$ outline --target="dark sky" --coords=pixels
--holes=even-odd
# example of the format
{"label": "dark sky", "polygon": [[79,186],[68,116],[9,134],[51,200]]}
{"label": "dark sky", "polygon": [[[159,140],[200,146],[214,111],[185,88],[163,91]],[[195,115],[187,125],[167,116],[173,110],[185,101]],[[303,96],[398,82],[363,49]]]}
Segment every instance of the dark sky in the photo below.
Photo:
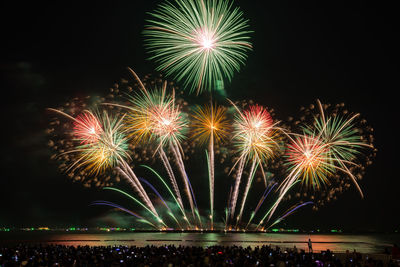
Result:
{"label": "dark sky", "polygon": [[[394,7],[381,4],[370,5],[363,1],[329,2],[289,3],[282,1],[244,1],[234,1],[244,12],[244,16],[250,20],[254,48],[242,70],[226,88],[231,99],[256,99],[258,103],[274,108],[278,117],[283,119],[290,115],[296,115],[301,106],[313,103],[318,98],[327,103],[345,102],[350,110],[361,113],[375,129],[375,145],[379,150],[377,158],[360,183],[366,197],[361,199],[354,187],[341,196],[339,200],[324,207],[318,212],[303,210],[285,222],[288,227],[363,229],[387,230],[400,228],[398,217],[400,185],[398,170],[398,101],[394,93],[398,88],[395,54]],[[123,75],[127,66],[132,67],[140,76],[154,71],[155,64],[146,60],[141,32],[147,12],[153,10],[159,1],[131,1],[102,4],[98,1],[84,6],[80,3],[55,1],[47,5],[36,2],[28,4],[1,4],[1,57],[0,61],[2,125],[3,138],[0,181],[0,226],[79,225],[93,225],[98,218],[108,213],[106,209],[88,207],[90,201],[107,198],[104,193],[72,183],[58,171],[55,163],[49,159],[50,153],[44,131],[49,120],[45,107],[57,107],[70,97],[106,93],[109,87]],[[207,205],[207,197],[199,199]]]}

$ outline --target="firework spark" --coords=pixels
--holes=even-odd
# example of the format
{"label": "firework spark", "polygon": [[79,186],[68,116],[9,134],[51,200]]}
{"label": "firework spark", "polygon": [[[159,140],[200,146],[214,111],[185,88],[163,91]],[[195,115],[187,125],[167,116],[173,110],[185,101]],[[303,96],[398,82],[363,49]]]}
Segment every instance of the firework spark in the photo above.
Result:
{"label": "firework spark", "polygon": [[167,75],[172,76],[178,81],[184,81],[184,86],[198,93],[204,90],[212,90],[216,88],[217,83],[223,83],[224,78],[231,80],[235,71],[239,71],[246,58],[246,52],[252,48],[248,35],[250,33],[247,22],[242,16],[242,12],[237,8],[233,8],[231,1],[219,0],[202,0],[198,1],[182,0],[176,0],[175,3],[167,2],[162,3],[154,12],[150,14],[152,18],[147,20],[148,24],[143,33],[146,37],[145,46],[153,59],[158,63],[157,70],[165,71]]}

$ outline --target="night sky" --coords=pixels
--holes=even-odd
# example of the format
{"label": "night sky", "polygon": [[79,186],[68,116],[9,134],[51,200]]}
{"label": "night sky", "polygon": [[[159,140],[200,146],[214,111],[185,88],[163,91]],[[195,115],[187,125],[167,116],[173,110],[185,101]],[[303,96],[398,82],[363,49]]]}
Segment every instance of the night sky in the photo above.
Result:
{"label": "night sky", "polygon": [[[57,168],[57,163],[51,160],[45,130],[51,117],[44,108],[59,106],[71,97],[107,93],[109,88],[126,73],[126,66],[132,67],[140,76],[154,72],[155,64],[146,59],[141,32],[148,12],[154,9],[159,1],[142,1],[110,2],[107,6],[97,2],[84,6],[80,3],[54,1],[49,6],[36,2],[28,4],[2,4],[0,17],[2,31],[0,67],[2,130],[0,189],[0,226],[93,226],[117,223],[107,217],[109,209],[88,206],[93,200],[113,198],[100,190],[84,188],[69,181]],[[237,100],[252,99],[276,110],[276,116],[283,120],[298,113],[300,107],[314,103],[317,97],[327,104],[345,102],[349,110],[360,113],[375,130],[375,146],[379,149],[377,157],[360,184],[366,199],[361,199],[354,186],[338,199],[315,212],[305,209],[287,220],[283,227],[320,228],[338,228],[352,230],[391,230],[400,228],[399,211],[400,178],[398,174],[398,100],[394,93],[398,88],[395,54],[394,7],[368,4],[363,1],[346,1],[345,5],[334,1],[290,4],[283,1],[243,1],[234,1],[243,10],[252,30],[251,41],[254,46],[245,65],[226,88],[229,98]],[[208,207],[208,194],[196,194],[202,205]]]}

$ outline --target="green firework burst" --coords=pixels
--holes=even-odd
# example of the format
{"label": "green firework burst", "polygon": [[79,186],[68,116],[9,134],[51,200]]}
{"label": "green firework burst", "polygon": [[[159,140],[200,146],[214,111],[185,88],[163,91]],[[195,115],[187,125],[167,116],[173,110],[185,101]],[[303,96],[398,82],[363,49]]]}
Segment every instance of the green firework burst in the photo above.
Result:
{"label": "green firework burst", "polygon": [[179,81],[183,81],[184,87],[196,92],[197,94],[204,90],[211,90],[223,88],[224,80],[231,80],[235,72],[239,70],[247,57],[246,52],[252,48],[249,38],[248,21],[244,19],[239,8],[232,8],[232,1],[218,0],[176,0],[175,3],[166,2],[161,4],[151,15],[151,19],[148,19],[144,32],[146,49],[151,55],[149,59],[155,60],[158,65],[157,70],[165,72],[168,76],[172,76]]}

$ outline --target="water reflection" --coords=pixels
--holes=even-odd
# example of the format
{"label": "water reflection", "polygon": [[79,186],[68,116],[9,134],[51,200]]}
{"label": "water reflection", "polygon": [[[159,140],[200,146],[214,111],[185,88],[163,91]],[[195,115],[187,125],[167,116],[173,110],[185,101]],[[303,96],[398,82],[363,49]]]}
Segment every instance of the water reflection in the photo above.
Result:
{"label": "water reflection", "polygon": [[308,238],[312,239],[314,252],[329,249],[336,252],[340,252],[348,250],[352,251],[355,249],[360,252],[367,253],[379,253],[383,251],[384,247],[389,247],[400,240],[400,235],[357,235],[335,234],[292,234],[270,233],[182,233],[98,233],[94,234],[80,233],[61,233],[41,232],[39,233],[21,233],[18,235],[11,233],[3,233],[0,239],[4,242],[44,242],[56,244],[73,245],[105,246],[114,245],[140,246],[153,245],[159,246],[172,244],[177,246],[181,245],[192,246],[206,246],[219,245],[228,246],[232,245],[252,247],[266,245],[278,246],[282,248],[293,248],[294,245],[299,249],[303,249],[307,251],[307,244]]}

